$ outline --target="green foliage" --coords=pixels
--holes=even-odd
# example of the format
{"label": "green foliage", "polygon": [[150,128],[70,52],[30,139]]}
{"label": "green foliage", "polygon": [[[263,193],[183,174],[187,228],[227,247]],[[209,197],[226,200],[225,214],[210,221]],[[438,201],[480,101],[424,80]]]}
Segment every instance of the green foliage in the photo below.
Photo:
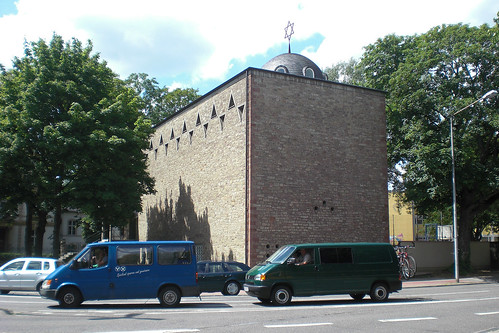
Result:
{"label": "green foliage", "polygon": [[93,220],[97,229],[102,225],[121,225],[141,207],[140,201],[141,195],[153,192],[153,181],[146,171],[146,158],[143,152],[152,133],[151,123],[139,111],[139,101],[133,90],[127,87],[97,54],[92,54],[92,45],[89,41],[85,47],[79,40],[64,42],[61,36],[54,35],[50,43],[41,40],[25,45],[25,57],[14,59],[14,69],[2,72],[0,80],[0,197],[12,205],[25,202],[31,204],[41,217],[58,206],[78,208]]}
{"label": "green foliage", "polygon": [[139,97],[139,107],[148,119],[155,125],[178,111],[201,96],[198,94],[198,90],[190,88],[184,89],[178,88],[170,92],[167,87],[160,88],[155,78],[150,79],[146,73],[133,73],[125,81],[127,85],[134,90]]}
{"label": "green foliage", "polygon": [[[438,26],[419,36],[402,37],[390,35],[367,47],[360,64],[364,69],[365,82],[371,87],[387,91],[387,119],[389,171],[389,178],[394,188],[405,193],[406,201],[414,202],[419,215],[447,209],[452,203],[450,140],[450,130],[449,115],[469,105],[491,90],[499,87],[497,56],[499,52],[499,27],[483,25],[478,27],[459,24]],[[459,222],[460,254],[465,264],[469,259],[469,246],[474,218],[488,210],[499,198],[499,97],[492,100],[485,100],[467,108],[454,117],[454,139],[456,168],[457,198],[459,209]]]}
{"label": "green foliage", "polygon": [[362,70],[359,66],[359,61],[352,57],[349,61],[345,62],[340,62],[329,67],[324,70],[328,77],[328,80],[347,84],[360,85],[364,85],[364,80],[362,74]]}

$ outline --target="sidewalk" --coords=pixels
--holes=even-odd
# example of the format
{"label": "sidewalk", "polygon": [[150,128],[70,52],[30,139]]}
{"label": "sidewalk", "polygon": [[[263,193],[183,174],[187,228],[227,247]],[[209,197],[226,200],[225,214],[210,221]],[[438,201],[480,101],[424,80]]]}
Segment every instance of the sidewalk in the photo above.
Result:
{"label": "sidewalk", "polygon": [[499,271],[482,271],[473,276],[459,277],[459,283],[456,282],[455,278],[447,277],[436,277],[426,274],[416,275],[416,277],[407,281],[403,281],[403,288],[410,288],[425,287],[438,286],[461,285],[470,284],[493,283],[499,283]]}

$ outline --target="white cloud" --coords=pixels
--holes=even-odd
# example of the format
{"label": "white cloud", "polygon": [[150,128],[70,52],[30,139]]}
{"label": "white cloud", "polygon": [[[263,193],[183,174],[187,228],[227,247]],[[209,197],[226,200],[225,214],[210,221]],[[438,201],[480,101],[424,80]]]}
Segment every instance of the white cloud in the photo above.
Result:
{"label": "white cloud", "polygon": [[474,1],[466,0],[421,0],[417,2],[394,0],[373,1],[369,0],[345,1],[281,0],[244,2],[229,0],[218,1],[116,0],[17,0],[18,14],[0,17],[1,44],[0,53],[0,63],[9,67],[14,56],[22,56],[24,40],[35,41],[41,38],[50,40],[54,32],[68,39],[74,36],[84,42],[91,39],[97,52],[109,63],[110,67],[124,77],[133,72],[146,72],[152,77],[168,77],[178,85],[189,85],[209,79],[225,80],[231,63],[244,61],[248,57],[264,53],[277,45],[283,45],[282,52],[287,50],[284,29],[288,21],[296,23],[292,43],[319,34],[325,38],[320,46],[314,45],[302,53],[324,68],[342,60],[360,56],[365,46],[390,33],[405,35],[424,32],[434,26],[442,24],[467,23],[475,24],[490,23],[499,9],[499,2],[491,0]]}

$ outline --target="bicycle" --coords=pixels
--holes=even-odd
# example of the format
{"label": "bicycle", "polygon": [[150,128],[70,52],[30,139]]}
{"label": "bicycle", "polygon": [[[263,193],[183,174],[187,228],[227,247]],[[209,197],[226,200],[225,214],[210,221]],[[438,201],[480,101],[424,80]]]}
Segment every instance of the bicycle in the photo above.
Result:
{"label": "bicycle", "polygon": [[414,241],[412,246],[402,246],[399,241],[398,245],[394,246],[399,261],[399,265],[401,277],[407,280],[414,277],[417,269],[416,260],[406,252],[408,248],[414,248],[415,246]]}

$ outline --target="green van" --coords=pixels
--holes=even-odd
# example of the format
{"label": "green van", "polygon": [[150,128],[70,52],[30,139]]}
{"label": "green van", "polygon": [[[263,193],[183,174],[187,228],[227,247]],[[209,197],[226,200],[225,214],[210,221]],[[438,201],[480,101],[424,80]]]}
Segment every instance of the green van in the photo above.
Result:
{"label": "green van", "polygon": [[292,296],[305,296],[339,294],[348,294],[357,301],[361,300],[366,294],[370,294],[371,299],[378,302],[387,300],[390,293],[402,289],[402,285],[396,253],[391,245],[387,243],[325,243],[321,244],[304,244],[286,245],[280,248],[264,262],[253,267],[246,275],[244,290],[248,295],[256,297],[263,303],[271,303],[275,305],[287,305],[291,302]]}

